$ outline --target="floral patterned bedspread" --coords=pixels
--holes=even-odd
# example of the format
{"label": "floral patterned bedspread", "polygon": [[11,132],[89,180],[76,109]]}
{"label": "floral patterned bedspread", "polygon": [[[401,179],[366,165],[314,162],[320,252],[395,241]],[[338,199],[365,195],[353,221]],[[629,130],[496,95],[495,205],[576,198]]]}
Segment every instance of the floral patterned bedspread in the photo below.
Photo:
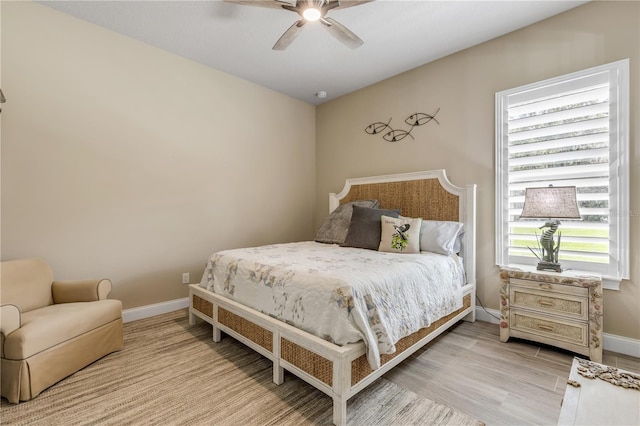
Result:
{"label": "floral patterned bedspread", "polygon": [[372,369],[380,368],[380,355],[396,352],[395,343],[403,337],[462,307],[462,287],[465,281],[462,260],[456,256],[446,256],[433,253],[409,254],[387,253],[309,241],[221,251],[211,256],[199,286],[217,293],[339,345],[363,340],[367,347],[367,357]]}

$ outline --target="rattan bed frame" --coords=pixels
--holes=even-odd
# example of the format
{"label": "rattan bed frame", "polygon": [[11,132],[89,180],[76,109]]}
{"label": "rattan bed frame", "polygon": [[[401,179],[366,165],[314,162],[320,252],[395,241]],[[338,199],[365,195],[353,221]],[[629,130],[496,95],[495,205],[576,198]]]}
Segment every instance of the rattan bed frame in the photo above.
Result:
{"label": "rattan bed frame", "polygon": [[344,189],[338,194],[330,193],[330,211],[334,210],[339,204],[360,199],[379,199],[382,208],[401,208],[401,215],[409,217],[422,217],[427,219],[461,221],[465,224],[461,255],[465,265],[467,283],[463,288],[464,297],[461,309],[402,339],[396,344],[397,350],[394,354],[381,356],[382,367],[374,371],[368,366],[364,342],[338,346],[203,288],[196,284],[190,285],[190,299],[189,318],[192,326],[198,317],[213,325],[213,340],[219,343],[222,331],[242,342],[273,362],[273,380],[277,385],[284,382],[284,368],[333,398],[333,422],[337,425],[345,425],[347,400],[420,348],[460,320],[475,321],[475,237],[475,208],[476,186],[457,187],[450,183],[444,170],[430,171],[351,179],[347,179]]}

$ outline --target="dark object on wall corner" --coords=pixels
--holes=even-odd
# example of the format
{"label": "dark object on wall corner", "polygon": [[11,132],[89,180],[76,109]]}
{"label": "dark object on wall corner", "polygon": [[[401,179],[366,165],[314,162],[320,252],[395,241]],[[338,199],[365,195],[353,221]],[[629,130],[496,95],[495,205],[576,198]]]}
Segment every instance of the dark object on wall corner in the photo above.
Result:
{"label": "dark object on wall corner", "polygon": [[407,137],[408,136],[414,139],[411,133],[414,127],[422,126],[434,120],[438,125],[439,123],[435,117],[440,109],[439,107],[433,115],[416,112],[405,119],[405,123],[412,127],[408,130],[394,129],[390,127],[391,117],[387,123],[378,122],[371,124],[365,128],[365,133],[373,135],[383,133],[383,139],[389,142],[397,142]]}
{"label": "dark object on wall corner", "polygon": [[[6,99],[2,91],[2,89],[0,89],[0,104],[5,103],[6,101]],[[0,108],[0,113],[2,110],[0,106]]]}

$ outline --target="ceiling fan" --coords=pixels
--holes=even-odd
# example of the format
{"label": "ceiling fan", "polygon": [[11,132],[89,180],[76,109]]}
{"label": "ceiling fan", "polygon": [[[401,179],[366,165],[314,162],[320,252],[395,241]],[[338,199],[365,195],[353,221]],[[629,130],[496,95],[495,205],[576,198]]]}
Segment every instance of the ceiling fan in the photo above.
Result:
{"label": "ceiling fan", "polygon": [[247,5],[283,9],[297,13],[301,17],[288,30],[287,29],[271,49],[276,50],[285,50],[293,41],[307,22],[320,21],[334,37],[347,46],[352,49],[356,49],[364,43],[357,35],[331,17],[326,17],[327,12],[333,9],[345,8],[366,3],[373,0],[256,0],[225,0],[226,2]]}

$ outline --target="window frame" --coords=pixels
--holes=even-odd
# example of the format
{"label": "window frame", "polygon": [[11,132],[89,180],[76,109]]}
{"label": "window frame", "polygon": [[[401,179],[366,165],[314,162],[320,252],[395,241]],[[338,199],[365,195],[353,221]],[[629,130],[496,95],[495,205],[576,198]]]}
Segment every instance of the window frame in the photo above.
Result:
{"label": "window frame", "polygon": [[[602,273],[604,288],[618,290],[621,281],[630,277],[630,233],[629,222],[630,210],[629,197],[630,185],[629,176],[630,162],[629,139],[629,58],[502,91],[495,93],[495,224],[496,234],[495,261],[497,266],[504,266],[510,263],[508,243],[509,235],[508,172],[508,97],[533,90],[551,90],[552,86],[578,78],[583,78],[597,73],[609,72],[609,103],[610,107],[609,124],[609,193],[614,195],[614,201],[609,206],[610,256],[617,260],[605,268],[585,262],[580,264],[580,269]],[[536,258],[532,258],[530,264],[535,265]]]}

